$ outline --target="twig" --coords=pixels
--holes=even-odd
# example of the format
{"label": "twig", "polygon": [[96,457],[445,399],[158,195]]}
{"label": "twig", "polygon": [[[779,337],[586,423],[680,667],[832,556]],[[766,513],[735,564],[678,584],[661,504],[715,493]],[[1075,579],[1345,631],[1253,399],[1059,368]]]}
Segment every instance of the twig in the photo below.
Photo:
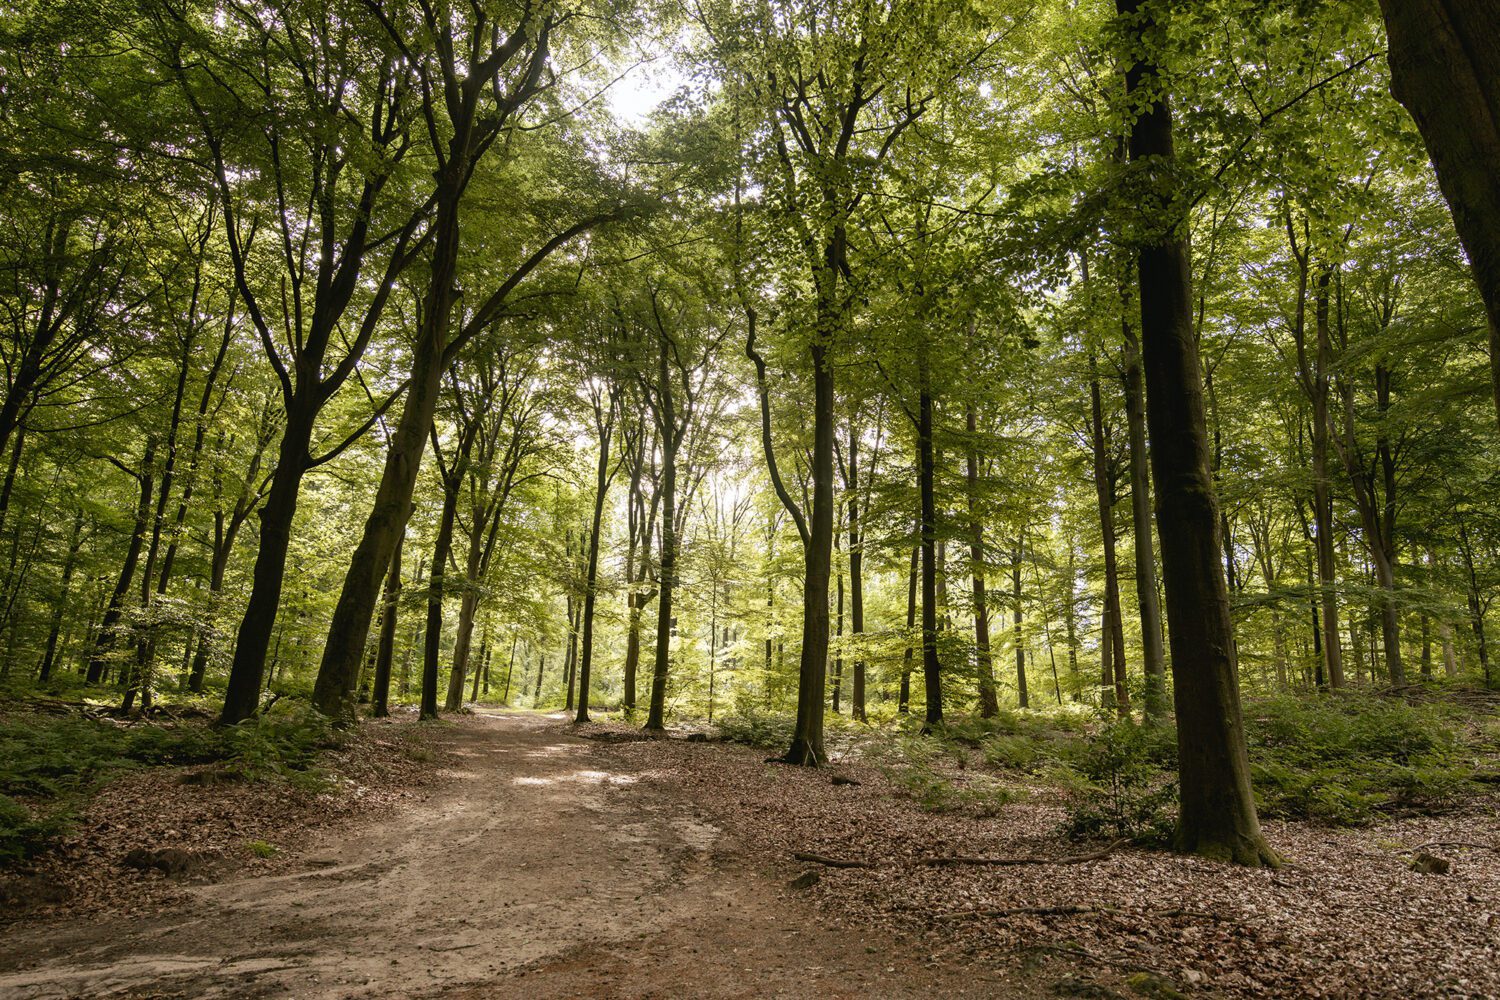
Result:
{"label": "twig", "polygon": [[956,865],[964,864],[973,865],[1006,866],[1031,865],[1059,865],[1085,863],[1109,857],[1117,849],[1129,842],[1125,838],[1115,841],[1101,850],[1085,854],[1057,857],[1027,856],[1009,857],[959,856],[936,856],[922,859],[921,864],[929,866]]}
{"label": "twig", "polygon": [[876,866],[872,863],[865,861],[834,858],[807,852],[798,852],[793,855],[795,860],[819,864],[831,867],[848,869],[859,868],[872,868]]}

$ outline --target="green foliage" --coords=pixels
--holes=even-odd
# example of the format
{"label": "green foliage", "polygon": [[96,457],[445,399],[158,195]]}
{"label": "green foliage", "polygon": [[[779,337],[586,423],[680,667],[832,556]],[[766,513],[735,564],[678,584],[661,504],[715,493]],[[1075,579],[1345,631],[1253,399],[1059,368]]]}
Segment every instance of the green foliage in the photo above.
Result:
{"label": "green foliage", "polygon": [[1167,777],[1176,750],[1172,732],[1164,727],[1140,726],[1126,720],[1107,724],[1078,742],[1067,745],[1063,758],[1066,776],[1070,777],[1068,816],[1063,827],[1070,836],[1127,838],[1138,843],[1166,843],[1175,822],[1176,784]]}
{"label": "green foliage", "polygon": [[30,857],[63,829],[80,796],[120,772],[141,767],[198,765],[218,762],[223,774],[244,780],[282,780],[303,792],[325,791],[328,778],[315,765],[318,752],[338,745],[342,738],[324,717],[304,707],[296,706],[224,730],[193,723],[128,725],[74,716],[26,716],[0,721],[0,864]]}
{"label": "green foliage", "polygon": [[1247,724],[1254,782],[1261,814],[1309,819],[1340,826],[1367,824],[1383,813],[1406,809],[1433,810],[1447,807],[1475,792],[1472,762],[1464,760],[1465,745],[1456,727],[1440,708],[1374,698],[1348,696],[1310,700],[1287,697],[1255,703]]}
{"label": "green foliage", "polygon": [[724,716],[718,720],[719,735],[723,741],[770,749],[784,749],[791,741],[795,720],[783,714],[772,713],[753,705],[745,704],[736,707],[734,712]]}
{"label": "green foliage", "polygon": [[275,845],[263,840],[251,840],[246,843],[246,847],[249,852],[257,858],[268,859],[273,857],[280,853],[280,849]]}
{"label": "green foliage", "polygon": [[[1446,709],[1372,697],[1348,696],[1312,699],[1289,696],[1247,703],[1246,725],[1253,780],[1260,814],[1341,826],[1364,825],[1390,813],[1406,810],[1433,811],[1451,807],[1476,793],[1473,758],[1487,749],[1466,740]],[[1071,835],[1127,837],[1142,842],[1161,842],[1170,831],[1177,792],[1170,778],[1176,763],[1174,731],[1114,721],[1082,738],[1046,744],[1027,737],[996,735],[984,744],[985,760],[994,767],[1048,776],[1062,783],[1070,802],[1066,828]]]}
{"label": "green foliage", "polygon": [[6,795],[0,795],[0,868],[25,860],[40,850],[64,829],[65,817],[57,811],[34,813],[25,806]]}
{"label": "green foliage", "polygon": [[1020,790],[967,767],[968,751],[958,743],[946,737],[923,737],[918,734],[897,736],[881,753],[881,769],[893,786],[917,802],[924,810],[942,813],[957,812],[984,817],[997,815],[1005,806],[1021,797]]}

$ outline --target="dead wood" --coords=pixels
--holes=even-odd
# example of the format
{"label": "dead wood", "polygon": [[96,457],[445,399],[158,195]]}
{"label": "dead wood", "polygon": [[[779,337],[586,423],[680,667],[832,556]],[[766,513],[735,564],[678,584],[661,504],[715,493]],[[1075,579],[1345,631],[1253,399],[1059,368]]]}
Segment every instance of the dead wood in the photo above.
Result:
{"label": "dead wood", "polygon": [[874,863],[859,860],[835,858],[807,852],[798,852],[793,855],[795,860],[819,864],[830,867],[851,869],[858,868],[871,868],[875,867]]}
{"label": "dead wood", "polygon": [[997,857],[977,856],[935,856],[922,859],[920,863],[927,866],[966,865],[1008,866],[1029,865],[1060,865],[1084,863],[1103,859],[1108,857],[1116,850],[1129,842],[1125,839],[1119,839],[1099,851],[1082,854],[1056,857],[1032,856]]}

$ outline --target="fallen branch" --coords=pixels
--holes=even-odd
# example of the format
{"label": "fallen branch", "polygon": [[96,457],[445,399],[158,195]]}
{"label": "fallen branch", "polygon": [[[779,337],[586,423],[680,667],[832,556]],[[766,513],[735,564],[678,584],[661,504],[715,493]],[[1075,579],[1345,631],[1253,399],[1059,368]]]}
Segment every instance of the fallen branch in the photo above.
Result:
{"label": "fallen branch", "polygon": [[1025,915],[1054,916],[1102,913],[1120,913],[1120,909],[1109,907],[1095,907],[1076,904],[1064,904],[1064,905],[999,908],[988,908],[952,911],[935,915],[938,920],[963,919],[977,917],[995,917]]}
{"label": "fallen branch", "polygon": [[849,859],[834,858],[806,852],[798,852],[793,855],[795,860],[824,865],[829,867],[850,869],[861,868],[872,868],[876,866],[871,862]]}
{"label": "fallen branch", "polygon": [[1084,863],[1103,859],[1108,857],[1120,847],[1129,842],[1125,838],[1115,841],[1101,850],[1084,854],[1056,857],[1030,856],[1003,857],[967,856],[936,856],[922,859],[921,864],[929,866],[962,865],[1014,866],[1023,865],[1060,865]]}
{"label": "fallen branch", "polygon": [[1164,978],[1165,974],[1159,970],[1151,967],[1094,953],[1081,948],[1043,944],[1031,944],[1018,947],[1016,952],[1044,952],[1078,958],[1127,971],[1148,973]]}
{"label": "fallen branch", "polygon": [[1452,841],[1436,841],[1418,845],[1414,847],[1404,849],[1406,853],[1418,852],[1430,848],[1463,848],[1493,851],[1500,854],[1500,845],[1470,842]]}
{"label": "fallen branch", "polygon": [[[1098,914],[1121,914],[1129,911],[1115,907],[1074,904],[1059,904],[1047,906],[1028,906],[1001,908],[980,908],[950,911],[937,914],[934,919],[945,920],[964,919],[978,917],[998,917],[1024,915],[1055,916]],[[1175,908],[1162,910],[1131,911],[1137,916],[1172,918],[1194,918],[1222,922],[1235,922],[1233,918],[1221,916],[1210,912]]]}

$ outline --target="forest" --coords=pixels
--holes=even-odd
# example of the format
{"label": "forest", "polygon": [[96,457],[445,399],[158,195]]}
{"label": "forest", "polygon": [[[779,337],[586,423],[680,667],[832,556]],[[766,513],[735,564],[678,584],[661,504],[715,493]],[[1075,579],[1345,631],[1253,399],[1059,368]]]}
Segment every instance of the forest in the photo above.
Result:
{"label": "forest", "polygon": [[[367,808],[401,811],[466,767],[520,768],[547,749],[591,757],[601,796],[670,773],[664,804],[746,831],[780,809],[804,810],[765,854],[807,868],[778,906],[830,905],[856,926],[900,878],[876,831],[949,882],[904,883],[943,929],[892,933],[1036,952],[1104,976],[1036,995],[1500,996],[1493,931],[1500,907],[1500,28],[1498,0],[6,0],[0,15],[0,907],[77,932],[137,891],[98,874],[125,857],[144,893],[291,864],[292,827],[218,848],[177,834],[192,798],[208,831],[232,813],[312,829]],[[1013,871],[1078,875],[1095,865],[1148,865],[1152,877],[1265,888],[1356,842],[1387,866],[1324,917],[1345,924],[1419,885],[1374,936],[1421,924],[1410,967],[1344,953],[1333,980],[1209,968],[1186,941],[1108,953],[1152,914],[1100,896],[983,899]],[[0,995],[116,995],[71,967],[28,980],[23,951],[0,947]],[[485,794],[496,836],[574,837],[539,824],[548,805]],[[557,978],[557,996],[658,996],[625,975],[613,989]],[[1270,947],[1216,909],[1234,955]],[[1470,911],[1463,933],[1441,935],[1427,905]],[[741,996],[832,994],[768,980]],[[859,996],[932,995],[898,977]],[[1041,922],[1050,944],[1016,943],[1015,920]],[[563,781],[502,769],[499,786]],[[1020,978],[979,995],[1031,996]],[[678,994],[722,995],[686,977]]]}

